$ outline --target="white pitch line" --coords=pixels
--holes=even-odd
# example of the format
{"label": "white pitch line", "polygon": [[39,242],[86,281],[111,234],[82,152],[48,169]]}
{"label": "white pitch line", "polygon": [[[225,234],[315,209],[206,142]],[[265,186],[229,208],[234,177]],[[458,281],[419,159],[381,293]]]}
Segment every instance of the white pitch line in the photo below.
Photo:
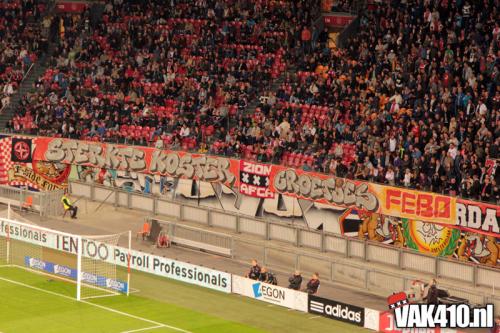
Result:
{"label": "white pitch line", "polygon": [[0,276],[0,280],[35,290],[56,296],[57,296],[77,302],[79,302],[93,306],[104,310],[125,316],[135,319],[153,324],[159,326],[166,327],[173,330],[185,333],[192,333],[192,332],[179,328],[161,323],[152,320],[137,316],[124,312],[110,308],[97,304],[82,300],[78,301],[75,298],[65,295],[46,290],[26,284],[1,277]]}
{"label": "white pitch line", "polygon": [[321,318],[320,317],[322,316],[315,316],[308,318],[309,319]]}
{"label": "white pitch line", "polygon": [[135,288],[130,288],[129,293],[131,294],[136,293],[140,293],[140,290]]}
{"label": "white pitch line", "polygon": [[162,325],[159,325],[161,326],[154,326],[143,328],[132,330],[120,332],[121,333],[130,333],[143,331],[150,330],[158,328],[162,328],[166,326]]}

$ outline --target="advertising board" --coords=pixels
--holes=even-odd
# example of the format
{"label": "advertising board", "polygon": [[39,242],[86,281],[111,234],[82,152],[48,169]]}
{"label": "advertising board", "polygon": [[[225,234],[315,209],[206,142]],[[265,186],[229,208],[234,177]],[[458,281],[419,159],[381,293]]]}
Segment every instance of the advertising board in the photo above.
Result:
{"label": "advertising board", "polygon": [[308,295],[306,293],[273,285],[250,279],[233,275],[233,279],[232,292],[238,294],[262,301],[289,308],[304,312],[307,312]]}

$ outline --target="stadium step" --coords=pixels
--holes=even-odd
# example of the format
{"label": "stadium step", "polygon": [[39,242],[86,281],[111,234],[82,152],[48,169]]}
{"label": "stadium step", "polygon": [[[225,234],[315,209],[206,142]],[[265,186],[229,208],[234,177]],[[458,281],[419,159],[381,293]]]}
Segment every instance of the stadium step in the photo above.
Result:
{"label": "stadium step", "polygon": [[34,89],[33,85],[41,74],[46,70],[47,66],[38,62],[33,65],[33,67],[27,77],[23,80],[15,94],[11,98],[9,105],[5,107],[0,116],[0,132],[4,131],[7,123],[14,115],[15,111],[22,101],[22,97],[26,95],[29,92],[33,91]]}
{"label": "stadium step", "polygon": [[[48,66],[47,58],[48,60],[54,49],[54,41],[49,39],[47,52],[41,55],[37,62],[35,62],[31,70],[21,83],[16,93],[12,96],[9,104],[4,108],[0,114],[0,132],[5,132],[5,127],[8,121],[14,116],[14,112],[20,104],[23,96],[30,92],[34,91],[34,84],[38,79],[46,70]],[[40,21],[41,22],[43,17],[47,15],[52,15],[56,8],[56,1],[49,1],[47,11],[42,14]],[[41,25],[30,22],[30,26],[35,27]]]}

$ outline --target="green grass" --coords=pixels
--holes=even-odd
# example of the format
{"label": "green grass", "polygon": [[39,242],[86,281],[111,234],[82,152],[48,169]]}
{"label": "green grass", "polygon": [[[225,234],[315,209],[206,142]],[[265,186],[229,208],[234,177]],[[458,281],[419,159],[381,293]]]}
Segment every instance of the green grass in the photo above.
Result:
{"label": "green grass", "polygon": [[[230,295],[146,274],[136,273],[132,275],[131,287],[141,290],[127,297],[122,295],[90,299],[83,302],[76,302],[76,286],[72,283],[62,281],[14,267],[0,267],[0,333],[19,332],[41,332],[104,332],[108,333],[132,331],[160,325],[166,326],[140,331],[153,333],[166,332],[181,332],[173,328],[195,333],[215,332],[220,333],[240,332],[244,333],[269,332],[277,333],[308,332],[362,332],[367,330],[324,318],[314,318],[309,314],[292,311],[262,302],[234,295]],[[83,295],[88,291],[82,290]]]}

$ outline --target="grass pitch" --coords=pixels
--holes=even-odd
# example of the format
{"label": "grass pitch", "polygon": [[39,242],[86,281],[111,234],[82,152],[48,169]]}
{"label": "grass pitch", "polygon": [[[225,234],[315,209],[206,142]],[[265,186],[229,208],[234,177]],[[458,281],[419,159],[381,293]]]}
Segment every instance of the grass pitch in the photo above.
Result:
{"label": "grass pitch", "polygon": [[367,330],[324,318],[289,310],[262,302],[234,295],[230,295],[142,273],[133,273],[131,285],[140,291],[127,297],[123,295],[98,298],[78,302],[75,298],[76,292],[75,284],[15,267],[2,266],[0,270],[0,333],[34,332],[43,333],[93,332],[118,333],[147,332],[155,333],[166,332],[201,333],[207,332],[226,333],[240,332],[244,333],[265,332],[287,333],[298,332],[368,332]]}

